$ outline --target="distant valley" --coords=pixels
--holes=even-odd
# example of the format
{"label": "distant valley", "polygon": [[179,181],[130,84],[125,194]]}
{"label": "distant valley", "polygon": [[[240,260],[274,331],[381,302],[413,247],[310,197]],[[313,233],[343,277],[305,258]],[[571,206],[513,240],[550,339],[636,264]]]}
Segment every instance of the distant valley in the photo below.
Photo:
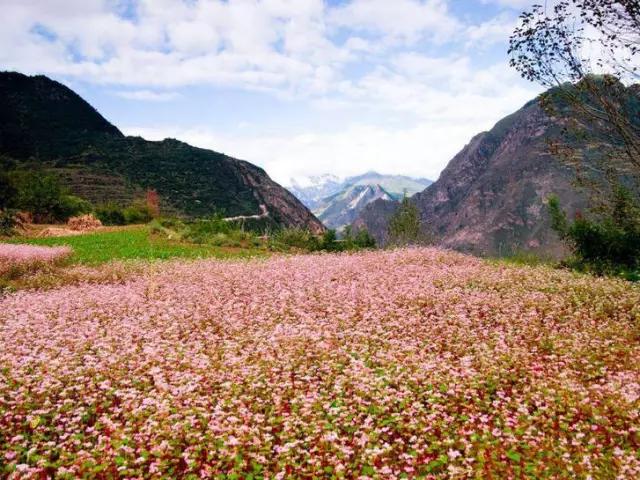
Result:
{"label": "distant valley", "polygon": [[353,222],[367,205],[378,200],[396,201],[402,198],[404,194],[411,196],[422,191],[434,182],[428,179],[397,175],[386,175],[371,171],[361,175],[348,177],[342,180],[332,175],[325,175],[308,178],[304,183],[293,181],[289,189],[329,228],[340,230]]}

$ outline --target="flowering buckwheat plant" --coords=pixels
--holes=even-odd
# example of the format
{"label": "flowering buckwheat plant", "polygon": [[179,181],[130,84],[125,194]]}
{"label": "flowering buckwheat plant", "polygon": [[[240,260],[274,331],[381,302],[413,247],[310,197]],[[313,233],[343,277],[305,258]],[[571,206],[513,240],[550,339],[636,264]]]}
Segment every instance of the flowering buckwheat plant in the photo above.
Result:
{"label": "flowering buckwheat plant", "polygon": [[70,256],[72,252],[71,248],[66,246],[54,247],[37,246],[18,244],[8,244],[0,243],[0,274],[9,271],[14,268],[27,268],[31,266],[46,264],[53,264]]}
{"label": "flowering buckwheat plant", "polygon": [[122,285],[80,285],[42,292],[19,292],[0,299],[0,467],[8,478],[218,478],[225,479],[342,478],[379,479],[422,478],[613,478],[640,478],[640,361],[640,289],[622,281],[588,277],[549,269],[493,266],[473,258],[435,249],[407,249],[346,255],[316,255],[233,262],[206,261],[174,263]]}

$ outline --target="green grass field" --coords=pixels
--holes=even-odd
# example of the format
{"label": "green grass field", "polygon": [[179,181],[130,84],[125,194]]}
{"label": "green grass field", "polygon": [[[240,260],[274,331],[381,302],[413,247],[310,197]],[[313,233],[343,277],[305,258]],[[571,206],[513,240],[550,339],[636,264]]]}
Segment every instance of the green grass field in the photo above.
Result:
{"label": "green grass field", "polygon": [[70,262],[91,265],[96,265],[108,262],[112,260],[134,260],[138,259],[159,260],[174,258],[205,258],[209,257],[220,258],[233,258],[266,255],[266,251],[253,247],[224,247],[201,245],[171,240],[161,236],[151,235],[147,227],[143,226],[137,226],[114,231],[91,233],[77,236],[38,238],[16,237],[11,239],[10,243],[20,243],[49,246],[67,245],[73,248],[74,253]]}

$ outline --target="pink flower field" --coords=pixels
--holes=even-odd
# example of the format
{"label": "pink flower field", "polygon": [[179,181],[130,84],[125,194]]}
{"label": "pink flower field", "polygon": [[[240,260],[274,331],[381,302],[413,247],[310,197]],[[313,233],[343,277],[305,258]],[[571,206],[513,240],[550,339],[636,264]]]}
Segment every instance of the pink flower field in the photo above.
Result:
{"label": "pink flower field", "polygon": [[0,478],[191,478],[240,479],[327,478],[640,479],[640,288],[621,280],[601,279],[548,269],[498,266],[470,257],[435,249],[409,249],[358,254],[275,257],[268,260],[173,262],[124,284],[71,286],[49,291],[23,291],[0,298]]}
{"label": "pink flower field", "polygon": [[50,265],[60,261],[70,256],[72,252],[71,248],[66,246],[58,247],[37,246],[20,244],[8,244],[0,243],[0,275],[10,271],[14,268],[27,268],[39,265],[46,264]]}

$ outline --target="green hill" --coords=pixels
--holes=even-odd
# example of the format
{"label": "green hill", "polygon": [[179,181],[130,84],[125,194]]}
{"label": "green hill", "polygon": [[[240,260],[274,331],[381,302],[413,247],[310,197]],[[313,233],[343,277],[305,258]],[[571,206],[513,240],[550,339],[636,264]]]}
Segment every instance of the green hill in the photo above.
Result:
{"label": "green hill", "polygon": [[213,151],[197,148],[173,139],[153,142],[137,137],[126,137],[79,96],[67,87],[44,76],[27,76],[12,72],[0,72],[0,159],[3,169],[14,168],[39,169],[55,173],[72,192],[95,203],[114,202],[124,204],[139,196],[147,189],[154,189],[159,193],[164,210],[190,217],[207,216],[217,211],[229,216],[260,214],[260,205],[265,205],[272,225],[308,228],[316,233],[323,230],[321,223],[293,195],[271,180],[264,170],[249,163]]}

